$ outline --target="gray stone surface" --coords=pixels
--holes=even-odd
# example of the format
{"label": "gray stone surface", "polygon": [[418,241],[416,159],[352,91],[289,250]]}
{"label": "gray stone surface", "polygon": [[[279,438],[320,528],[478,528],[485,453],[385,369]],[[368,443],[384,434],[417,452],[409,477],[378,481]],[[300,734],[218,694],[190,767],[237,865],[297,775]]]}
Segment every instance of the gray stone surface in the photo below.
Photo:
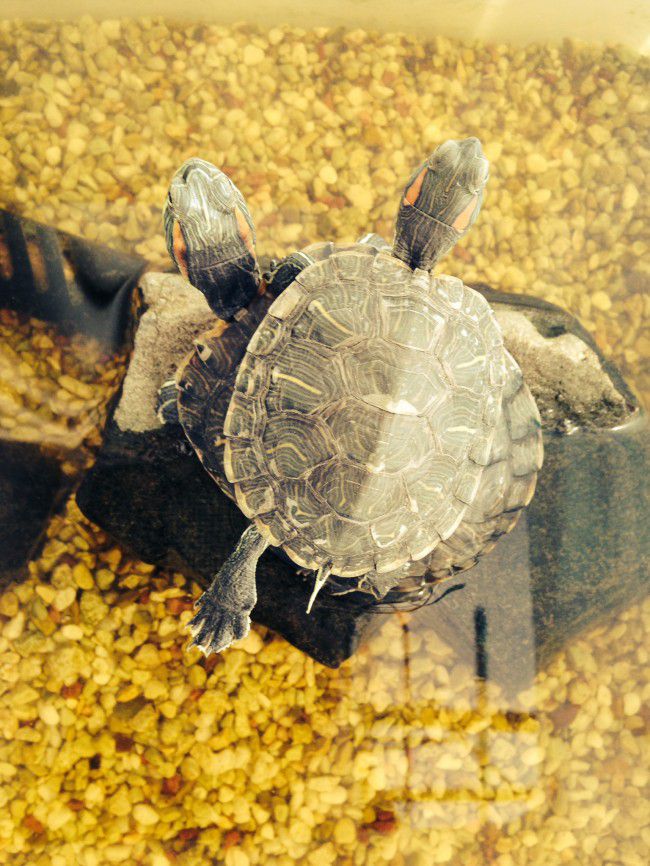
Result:
{"label": "gray stone surface", "polygon": [[169,273],[147,273],[140,281],[143,309],[135,336],[133,354],[123,386],[122,395],[114,419],[122,431],[143,432],[156,429],[161,425],[156,416],[156,396],[159,385],[174,375],[178,366],[192,348],[194,339],[201,333],[215,326],[217,319],[202,294],[195,289],[181,275]]}
{"label": "gray stone surface", "polygon": [[[536,400],[546,429],[570,430],[574,427],[612,427],[629,416],[634,407],[628,395],[621,393],[593,343],[585,341],[585,333],[571,316],[555,307],[538,302],[539,306],[521,305],[512,301],[520,296],[510,296],[478,287],[493,304],[506,347],[517,361]],[[156,429],[159,425],[154,408],[157,388],[175,373],[178,366],[191,349],[193,340],[201,333],[214,326],[218,321],[202,295],[178,274],[150,272],[144,275],[140,283],[144,307],[135,338],[134,351],[114,419],[122,430],[138,432]]]}

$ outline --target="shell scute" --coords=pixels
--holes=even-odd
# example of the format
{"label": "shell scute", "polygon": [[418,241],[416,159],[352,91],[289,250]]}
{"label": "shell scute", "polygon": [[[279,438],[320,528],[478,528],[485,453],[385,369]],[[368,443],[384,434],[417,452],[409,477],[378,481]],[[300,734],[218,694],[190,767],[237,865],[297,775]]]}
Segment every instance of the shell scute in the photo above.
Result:
{"label": "shell scute", "polygon": [[286,328],[283,322],[273,317],[268,317],[257,330],[250,341],[247,348],[247,352],[256,356],[263,356],[271,354],[281,341],[286,333]]}
{"label": "shell scute", "polygon": [[267,473],[265,456],[261,453],[261,443],[242,440],[235,438],[227,438],[224,449],[224,467],[227,479],[232,483],[239,482],[252,478],[265,477]]}
{"label": "shell scute", "polygon": [[304,305],[306,294],[294,280],[273,302],[268,311],[270,315],[280,320],[295,319]]}
{"label": "shell scute", "polygon": [[329,460],[335,455],[335,449],[325,424],[318,420],[295,412],[285,412],[268,419],[263,431],[261,443],[266,464],[273,475],[279,479],[292,479],[304,477],[316,466]]}
{"label": "shell scute", "polygon": [[361,466],[371,473],[385,472],[389,474],[399,472],[410,466],[418,466],[434,446],[429,428],[424,418],[412,415],[400,415],[384,411],[350,398],[328,416],[327,422],[341,457]]}
{"label": "shell scute", "polygon": [[449,496],[458,471],[458,464],[448,455],[434,453],[428,456],[426,460],[419,466],[413,469],[408,469],[403,472],[403,478],[412,510],[417,512],[424,518],[436,507],[441,500]]}
{"label": "shell scute", "polygon": [[381,300],[383,326],[381,335],[386,340],[405,347],[425,352],[432,350],[445,328],[446,318],[444,312],[425,296],[407,293],[383,294]]}
{"label": "shell scute", "polygon": [[296,528],[301,529],[314,524],[321,518],[327,507],[322,499],[317,496],[309,483],[301,480],[288,480],[283,482],[283,490],[285,497],[285,505],[287,518]]}
{"label": "shell scute", "polygon": [[443,363],[444,369],[450,381],[459,387],[468,389],[479,395],[483,393],[487,384],[488,372],[488,356],[487,349],[479,331],[463,319],[451,321],[445,329],[437,348]]}
{"label": "shell scute", "polygon": [[377,339],[366,342],[361,348],[346,355],[343,361],[347,381],[352,392],[365,403],[395,414],[412,415],[422,415],[437,401],[443,397],[447,389],[442,368],[435,357],[427,353],[418,352]]}
{"label": "shell scute", "polygon": [[350,284],[353,289],[358,293],[360,288],[368,284],[369,278],[377,252],[372,246],[356,244],[352,246],[345,251],[335,254],[328,260],[337,278],[336,283],[340,285]]}
{"label": "shell scute", "polygon": [[465,298],[464,285],[460,279],[453,277],[446,276],[433,279],[433,288],[437,297],[445,301],[452,310],[457,311],[461,309]]}
{"label": "shell scute", "polygon": [[229,408],[224,421],[223,434],[229,437],[236,437],[249,440],[259,436],[261,429],[261,418],[263,413],[259,401],[237,392],[232,395]]}
{"label": "shell scute", "polygon": [[264,358],[256,358],[251,355],[247,355],[246,358],[247,363],[241,365],[236,378],[235,387],[235,391],[253,398],[261,398],[268,390],[270,375],[270,371],[269,366]]}
{"label": "shell scute", "polygon": [[250,518],[258,514],[271,511],[275,507],[276,501],[273,489],[265,478],[258,478],[240,481],[236,486],[235,491],[236,502],[244,515]]}
{"label": "shell scute", "polygon": [[346,283],[329,284],[321,290],[312,293],[308,300],[306,310],[294,327],[294,336],[299,339],[307,340],[334,349],[356,343],[364,338],[377,335],[379,331],[376,299],[370,291],[361,295],[356,287]]}
{"label": "shell scute", "polygon": [[368,549],[370,542],[367,526],[354,523],[341,519],[337,514],[327,514],[318,520],[314,527],[314,543],[318,546],[327,551],[332,558],[342,558],[350,556],[363,556]]}
{"label": "shell scute", "polygon": [[255,516],[255,522],[257,527],[260,532],[269,542],[272,546],[279,546],[288,540],[296,536],[297,532],[278,508],[274,510]]}
{"label": "shell scute", "polygon": [[468,461],[465,465],[461,475],[458,479],[454,488],[455,497],[468,505],[472,503],[478,490],[483,472],[484,467]]}
{"label": "shell scute", "polygon": [[457,461],[461,460],[467,457],[475,437],[481,432],[480,412],[481,408],[481,398],[469,392],[457,390],[446,396],[443,402],[428,416],[433,431],[441,445],[443,452]]}
{"label": "shell scute", "polygon": [[309,481],[316,494],[323,499],[336,514],[348,520],[366,523],[393,511],[401,504],[403,490],[390,476],[379,474],[370,474],[359,466],[338,460],[335,460],[328,464],[317,467],[310,475]]}
{"label": "shell scute", "polygon": [[270,413],[294,410],[307,414],[312,413],[330,403],[342,390],[341,377],[339,367],[332,355],[320,346],[298,341],[286,343],[274,356],[270,369],[270,382],[272,390],[267,401],[267,406]]}
{"label": "shell scute", "polygon": [[401,543],[411,530],[415,528],[419,524],[419,520],[415,517],[410,509],[402,508],[395,512],[373,521],[370,526],[370,531],[373,539],[378,548],[382,549],[390,547],[397,543]]}

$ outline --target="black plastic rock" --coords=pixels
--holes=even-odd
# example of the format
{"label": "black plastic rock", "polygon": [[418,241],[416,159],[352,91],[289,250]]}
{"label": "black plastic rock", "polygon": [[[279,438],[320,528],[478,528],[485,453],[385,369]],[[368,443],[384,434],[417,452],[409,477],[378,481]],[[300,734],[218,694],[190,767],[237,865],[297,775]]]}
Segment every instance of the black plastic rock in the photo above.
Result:
{"label": "black plastic rock", "polygon": [[486,652],[489,678],[498,682],[512,694],[530,685],[535,672],[545,667],[554,655],[579,635],[646,596],[650,569],[650,530],[647,522],[650,511],[650,426],[646,415],[638,415],[617,430],[578,430],[570,435],[550,434],[545,437],[545,461],[534,498],[512,533],[504,537],[474,568],[457,576],[454,582],[464,584],[463,590],[447,596],[440,604],[414,612],[412,627],[435,633],[453,647],[459,659],[471,665],[475,655],[474,622],[477,611],[482,611],[486,622]]}
{"label": "black plastic rock", "polygon": [[[123,254],[0,210],[0,310],[6,310],[21,323],[31,353],[33,336],[43,340],[43,329],[30,320],[40,320],[56,327],[49,330],[47,339],[65,339],[68,350],[79,358],[95,340],[92,358],[118,351],[128,343],[134,287],[146,264],[142,258]],[[17,423],[16,416],[31,414],[28,407],[14,401],[11,394],[22,390],[25,397],[34,381],[21,373],[21,357],[8,345],[0,358],[0,412],[9,421],[0,428],[0,585],[24,578],[28,560],[36,553],[51,514],[75,485],[74,472],[63,473],[61,467],[80,446],[87,432],[83,408],[83,383],[77,383],[80,393],[70,395],[76,402],[71,416],[59,418],[58,429],[53,432],[34,409],[31,424]],[[73,342],[75,334],[91,339]],[[75,388],[69,376],[65,384]],[[50,375],[58,375],[54,364]],[[85,461],[74,458],[80,467]]]}
{"label": "black plastic rock", "polygon": [[66,334],[80,333],[98,339],[110,352],[121,348],[129,319],[132,290],[146,267],[146,261],[139,256],[124,253],[92,243],[33,221],[19,217],[0,209],[0,309],[9,309],[55,324]]}
{"label": "black plastic rock", "polygon": [[[507,346],[518,361],[537,400],[545,428],[546,460],[533,502],[517,528],[475,567],[448,584],[464,584],[462,589],[411,615],[412,627],[431,628],[453,646],[460,657],[471,662],[476,654],[476,615],[484,622],[485,666],[489,676],[511,689],[526,686],[533,674],[576,635],[644,594],[649,540],[644,521],[648,503],[648,424],[631,392],[573,317],[551,304],[479,287],[495,308]],[[177,275],[146,274],[141,283],[144,303],[131,364],[97,461],[79,489],[77,500],[84,513],[145,560],[175,567],[206,584],[234,546],[245,524],[243,516],[208,477],[178,428],[161,428],[155,414],[156,389],[172,374],[197,335],[215,322],[206,302]],[[313,584],[272,552],[265,553],[258,570],[258,601],[252,619],[269,626],[323,664],[338,666],[383,619],[355,596],[333,599],[322,592],[309,617],[304,611]]]}
{"label": "black plastic rock", "polygon": [[0,441],[0,589],[4,589],[9,583],[24,575],[26,565],[35,553],[49,517],[61,500],[67,490],[67,480],[61,470],[59,462],[53,457],[39,452],[31,443]]}

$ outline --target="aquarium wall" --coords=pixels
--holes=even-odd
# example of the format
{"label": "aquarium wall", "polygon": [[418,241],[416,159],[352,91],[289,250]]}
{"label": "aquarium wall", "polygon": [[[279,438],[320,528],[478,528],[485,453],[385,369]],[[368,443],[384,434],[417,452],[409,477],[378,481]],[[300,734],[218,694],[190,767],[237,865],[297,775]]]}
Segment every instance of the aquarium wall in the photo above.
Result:
{"label": "aquarium wall", "polygon": [[[278,2],[202,3],[3,0],[0,10],[0,812],[0,862],[20,866],[100,866],[120,862],[145,866],[383,866],[556,866],[644,866],[650,862],[648,700],[650,436],[642,407],[650,398],[649,117],[648,4],[639,2]],[[314,580],[269,551],[264,556],[251,632],[222,653],[206,657],[187,643],[195,602],[236,542],[247,520],[204,469],[188,440],[156,419],[156,392],[208,330],[217,347],[224,328],[169,258],[161,215],[172,177],[187,158],[203,157],[227,173],[247,200],[261,266],[321,240],[348,245],[373,232],[390,244],[409,177],[444,140],[479,137],[490,168],[481,214],[437,269],[481,292],[539,407],[545,454],[534,496],[517,523],[475,566],[429,586],[428,606],[385,602],[379,614],[323,593],[306,615]]]}
{"label": "aquarium wall", "polygon": [[[396,30],[428,36],[438,33],[459,37],[470,37],[518,43],[547,40],[557,40],[567,37],[588,40],[617,40],[643,52],[650,51],[648,40],[650,17],[648,5],[640,0],[625,0],[615,3],[605,0],[552,0],[544,4],[531,0],[412,0],[406,5],[396,0],[334,0],[330,2],[286,0],[245,0],[235,5],[217,0],[206,2],[191,0],[181,6],[174,0],[140,0],[137,5],[138,15],[162,15],[171,17],[228,23],[252,19],[262,26],[273,26],[279,23],[289,23],[302,27],[326,26],[363,27],[385,31]],[[61,0],[44,6],[34,0],[5,0],[2,11],[5,17],[46,18],[72,18],[87,14],[99,17],[117,17],[133,15],[133,4],[127,0]]]}

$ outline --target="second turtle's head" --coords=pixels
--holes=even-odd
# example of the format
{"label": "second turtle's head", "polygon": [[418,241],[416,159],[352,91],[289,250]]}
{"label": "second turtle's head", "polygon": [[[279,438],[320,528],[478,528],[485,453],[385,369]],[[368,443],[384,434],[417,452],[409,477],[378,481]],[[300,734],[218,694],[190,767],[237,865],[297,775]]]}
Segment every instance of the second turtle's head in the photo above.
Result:
{"label": "second turtle's head", "polygon": [[242,194],[226,175],[209,162],[194,158],[184,163],[172,178],[163,214],[167,248],[172,259],[189,282],[202,292],[216,315],[227,320],[247,305],[257,292],[259,283],[259,269],[254,249],[255,237],[253,222]]}
{"label": "second turtle's head", "polygon": [[462,140],[448,140],[441,144],[427,160],[416,169],[405,188],[399,210],[396,231],[395,254],[413,266],[429,269],[471,228],[481,208],[483,192],[489,173],[489,164],[483,153],[479,140],[473,137]]}
{"label": "second turtle's head", "polygon": [[427,210],[430,216],[452,227],[461,234],[465,233],[475,221],[482,202],[483,190],[487,182],[489,173],[489,163],[483,154],[480,141],[472,137],[460,141],[451,139],[441,144],[426,162],[426,174],[422,186],[426,185],[430,202]]}

